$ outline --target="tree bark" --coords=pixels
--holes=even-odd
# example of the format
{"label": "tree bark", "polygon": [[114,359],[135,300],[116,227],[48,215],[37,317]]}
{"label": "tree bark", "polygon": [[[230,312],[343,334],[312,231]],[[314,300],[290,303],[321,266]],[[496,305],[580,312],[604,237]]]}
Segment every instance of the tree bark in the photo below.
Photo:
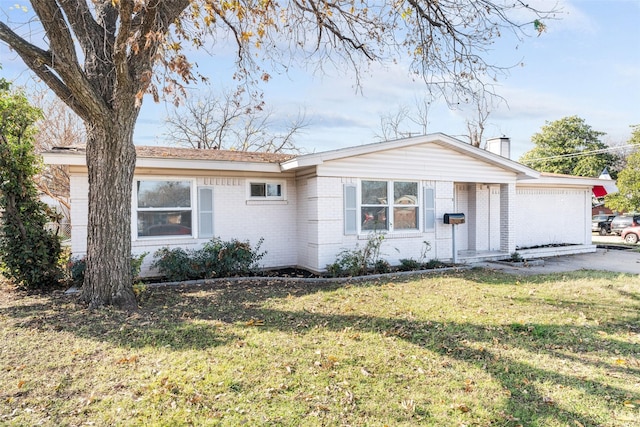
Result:
{"label": "tree bark", "polygon": [[136,310],[138,306],[132,287],[132,274],[130,262],[131,246],[131,205],[132,185],[136,156],[133,138],[136,110],[132,115],[124,120],[115,123],[109,128],[94,127],[88,130],[87,159],[89,178],[89,189],[87,255],[87,265],[81,298],[91,309],[106,305],[113,305],[128,310]]}

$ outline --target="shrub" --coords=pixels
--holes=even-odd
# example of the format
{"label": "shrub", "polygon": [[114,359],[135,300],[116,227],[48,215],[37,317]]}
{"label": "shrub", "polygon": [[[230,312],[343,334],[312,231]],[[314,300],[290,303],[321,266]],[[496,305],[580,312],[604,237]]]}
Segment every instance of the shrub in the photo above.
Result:
{"label": "shrub", "polygon": [[404,271],[408,271],[417,270],[421,269],[421,263],[418,261],[412,258],[407,258],[409,259],[400,259],[400,270]]}
{"label": "shrub", "polygon": [[168,280],[177,281],[217,277],[228,277],[236,275],[242,275],[253,274],[258,267],[258,263],[266,253],[259,251],[264,239],[260,239],[254,249],[248,241],[240,241],[236,239],[225,241],[218,238],[213,238],[200,249],[196,250],[187,250],[180,248],[160,248],[154,255],[155,260],[152,265]]}
{"label": "shrub", "polygon": [[400,269],[404,271],[408,271],[424,269],[437,268],[432,266],[434,262],[440,262],[436,260],[425,261],[427,254],[431,249],[431,245],[429,241],[423,241],[423,246],[421,250],[420,256],[418,260],[412,258],[404,259],[400,259]]}
{"label": "shrub", "polygon": [[508,259],[512,262],[522,262],[523,260],[523,259],[520,253],[516,251],[515,250],[512,254],[511,252],[510,259]]}
{"label": "shrub", "polygon": [[381,245],[384,239],[384,234],[372,233],[368,238],[367,243],[364,247],[360,247],[357,243],[355,248],[351,250],[345,249],[340,252],[337,257],[335,262],[326,266],[328,273],[334,277],[345,276],[357,276],[366,275],[371,268],[376,272],[377,267],[383,267],[379,260]]}

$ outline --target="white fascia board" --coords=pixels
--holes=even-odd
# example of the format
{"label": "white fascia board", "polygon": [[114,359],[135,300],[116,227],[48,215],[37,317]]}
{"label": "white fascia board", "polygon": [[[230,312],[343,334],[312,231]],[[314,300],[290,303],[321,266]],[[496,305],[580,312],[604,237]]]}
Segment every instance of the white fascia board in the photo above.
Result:
{"label": "white fascia board", "polygon": [[258,172],[281,173],[282,171],[279,163],[247,162],[219,161],[196,160],[169,158],[137,158],[136,167],[143,168],[175,169],[196,170],[213,170],[228,171],[251,172]]}
{"label": "white fascia board", "polygon": [[613,181],[609,179],[601,179],[597,178],[573,176],[569,175],[563,176],[550,176],[542,174],[538,179],[523,182],[524,186],[532,185],[547,186],[551,185],[556,186],[565,186],[588,187],[610,185]]}
{"label": "white fascia board", "polygon": [[67,153],[45,152],[41,154],[43,158],[43,163],[51,165],[58,165],[81,166],[86,166],[86,157],[84,152],[80,153]]}
{"label": "white fascia board", "polygon": [[[170,158],[145,158],[139,157],[136,163],[136,167],[166,169],[207,170],[239,171],[244,172],[259,172],[282,173],[279,163],[243,162],[194,160]],[[84,152],[80,153],[63,153],[47,152],[42,154],[45,164],[58,165],[81,166],[86,166],[86,157]]]}

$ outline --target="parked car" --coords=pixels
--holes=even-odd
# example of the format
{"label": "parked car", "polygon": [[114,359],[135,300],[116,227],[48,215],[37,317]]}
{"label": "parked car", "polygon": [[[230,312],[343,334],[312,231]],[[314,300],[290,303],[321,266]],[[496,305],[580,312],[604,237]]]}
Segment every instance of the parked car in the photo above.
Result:
{"label": "parked car", "polygon": [[623,230],[628,227],[640,225],[640,215],[618,215],[612,220],[611,225],[611,233],[614,233],[621,236]]}
{"label": "parked car", "polygon": [[612,220],[617,216],[615,215],[596,215],[592,217],[592,232],[597,232],[603,236],[609,234],[611,231],[611,224]]}
{"label": "parked car", "polygon": [[640,235],[640,226],[632,226],[626,228],[622,231],[621,236],[625,242],[633,244],[635,244],[639,241]]}

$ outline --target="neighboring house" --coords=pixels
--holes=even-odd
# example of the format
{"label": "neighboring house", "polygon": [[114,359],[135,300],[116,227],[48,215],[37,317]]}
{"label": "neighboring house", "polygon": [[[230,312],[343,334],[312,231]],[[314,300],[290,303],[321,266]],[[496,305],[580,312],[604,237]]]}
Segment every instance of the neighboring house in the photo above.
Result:
{"label": "neighboring house", "polygon": [[[299,156],[217,150],[203,150],[137,146],[137,165],[133,184],[131,237],[133,253],[153,252],[164,246],[197,248],[211,238],[248,240],[253,244],[264,238],[261,249],[268,251],[262,262],[264,267],[301,267],[320,273],[344,250],[364,245],[372,232],[385,233],[381,256],[393,265],[403,258],[418,259],[427,241],[431,247],[427,259],[463,262],[506,258],[517,250],[526,257],[595,251],[591,238],[591,210],[592,186],[603,185],[599,179],[540,173],[508,158],[509,140],[501,137],[488,142],[489,149],[506,155],[483,150],[443,134],[421,136]],[[86,253],[88,186],[84,149],[63,148],[44,153],[45,163],[69,165],[73,233],[71,247],[75,257]],[[443,220],[446,213],[464,213],[465,224],[447,225]],[[144,268],[148,269],[152,259],[147,257]]]}

